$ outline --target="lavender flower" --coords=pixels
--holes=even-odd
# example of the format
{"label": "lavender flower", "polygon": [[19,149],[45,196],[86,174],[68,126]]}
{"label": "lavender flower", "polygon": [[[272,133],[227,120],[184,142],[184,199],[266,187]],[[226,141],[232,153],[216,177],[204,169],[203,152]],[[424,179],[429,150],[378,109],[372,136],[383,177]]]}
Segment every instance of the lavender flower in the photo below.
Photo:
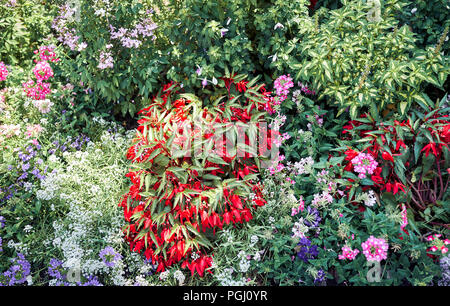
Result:
{"label": "lavender flower", "polygon": [[57,259],[53,258],[50,261],[50,265],[48,269],[48,274],[52,277],[54,277],[58,279],[63,279],[64,277],[61,273],[60,269],[62,266],[63,262]]}
{"label": "lavender flower", "polygon": [[112,247],[108,246],[101,250],[99,254],[100,258],[102,259],[106,266],[110,267],[114,267],[117,262],[118,261],[122,259],[122,256],[113,249]]}
{"label": "lavender flower", "polygon": [[6,279],[7,285],[11,286],[15,285],[22,284],[27,280],[27,276],[29,276],[31,272],[31,266],[29,262],[25,259],[24,254],[18,253],[17,258],[11,259],[12,265],[8,270],[3,273],[3,275]]}
{"label": "lavender flower", "polygon": [[93,276],[89,276],[87,281],[85,283],[77,282],[77,285],[80,286],[104,286],[98,281],[97,277]]}

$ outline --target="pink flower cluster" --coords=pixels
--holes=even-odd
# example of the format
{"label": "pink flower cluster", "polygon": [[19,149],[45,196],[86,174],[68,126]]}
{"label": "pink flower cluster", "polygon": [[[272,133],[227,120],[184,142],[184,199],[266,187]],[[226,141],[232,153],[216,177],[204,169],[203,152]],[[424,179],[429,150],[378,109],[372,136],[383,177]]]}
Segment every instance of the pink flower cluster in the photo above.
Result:
{"label": "pink flower cluster", "polygon": [[36,100],[43,100],[45,99],[47,94],[50,94],[51,90],[50,89],[50,84],[39,81],[35,83],[32,79],[27,82],[23,83],[24,92],[25,92],[27,96],[32,98]]}
{"label": "pink flower cluster", "polygon": [[33,103],[36,108],[42,113],[48,113],[53,105],[53,101],[52,103],[49,99],[44,99],[46,100],[37,100]]}
{"label": "pink flower cluster", "polygon": [[382,260],[387,258],[388,244],[383,238],[376,238],[372,236],[370,236],[367,241],[362,243],[361,245],[363,250],[363,253],[366,257],[367,261],[375,261],[379,262]]}
{"label": "pink flower cluster", "polygon": [[295,216],[296,215],[300,212],[303,212],[304,208],[304,200],[302,196],[300,196],[299,204],[298,208],[292,208],[292,211],[291,216]]}
{"label": "pink flower cluster", "polygon": [[403,202],[401,206],[402,210],[401,213],[402,219],[401,230],[403,230],[406,226],[408,224],[407,211],[406,207],[404,203]]}
{"label": "pink flower cluster", "polygon": [[295,85],[294,84],[291,77],[290,78],[290,74],[286,75],[283,75],[277,78],[274,83],[274,87],[276,91],[276,95],[278,96],[278,104],[285,100],[286,99],[288,94],[289,94],[289,88],[293,87]]}
{"label": "pink flower cluster", "polygon": [[[35,50],[34,53],[39,55],[40,60],[43,61],[57,62],[61,59],[57,58],[55,51],[54,53],[54,47],[50,46],[41,46],[37,49],[39,50]],[[39,61],[35,60],[35,64],[36,63]]]}
{"label": "pink flower cluster", "polygon": [[69,4],[60,7],[59,15],[54,19],[52,23],[52,27],[59,35],[57,38],[61,43],[69,47],[73,51],[80,48],[84,43],[79,43],[80,36],[78,36],[75,29],[68,27],[68,23],[76,17],[76,8],[71,8]]}
{"label": "pink flower cluster", "polygon": [[338,255],[338,259],[343,260],[347,259],[351,260],[355,259],[355,258],[360,251],[357,249],[352,250],[350,247],[346,246],[342,247],[342,254],[340,254]]}
{"label": "pink flower cluster", "polygon": [[431,247],[428,249],[426,250],[435,252],[439,250],[440,250],[442,254],[444,254],[448,252],[448,248],[446,245],[450,244],[450,240],[448,239],[442,240],[439,238],[443,235],[439,234],[435,234],[434,235],[430,235],[426,238],[427,240],[428,241],[433,242]]}
{"label": "pink flower cluster", "polygon": [[51,93],[50,84],[43,82],[54,76],[53,71],[48,61],[53,62],[59,61],[59,58],[57,58],[53,47],[49,46],[42,46],[38,49],[33,52],[38,55],[40,60],[35,60],[36,66],[32,69],[37,81],[30,80],[22,85],[27,96],[32,98],[36,100],[44,100],[46,97],[46,95]]}
{"label": "pink flower cluster", "polygon": [[0,62],[0,81],[2,81],[6,80],[6,79],[8,75],[8,71],[5,64],[2,62]]}
{"label": "pink flower cluster", "polygon": [[351,160],[351,162],[354,166],[354,171],[360,174],[357,176],[362,179],[366,177],[366,174],[373,174],[374,170],[375,170],[378,164],[371,154],[363,153],[359,153],[358,155]]}
{"label": "pink flower cluster", "polygon": [[25,134],[28,137],[26,138],[37,137],[38,134],[43,131],[43,129],[39,124],[35,124],[33,125],[28,125]]}
{"label": "pink flower cluster", "polygon": [[312,202],[310,203],[314,206],[319,206],[328,204],[333,202],[333,198],[331,194],[330,195],[327,191],[323,191],[321,194],[317,193],[318,194],[314,194],[314,198]]}
{"label": "pink flower cluster", "polygon": [[41,61],[36,64],[37,65],[33,68],[33,72],[38,82],[41,81],[47,80],[54,75],[51,67],[47,61]]}
{"label": "pink flower cluster", "polygon": [[110,52],[103,52],[103,50],[100,54],[99,63],[97,67],[100,69],[112,68],[114,67],[113,58]]}
{"label": "pink flower cluster", "polygon": [[142,45],[142,38],[151,37],[153,41],[156,37],[154,34],[154,30],[158,27],[157,26],[150,17],[149,17],[142,20],[136,25],[134,29],[119,28],[117,32],[111,24],[110,27],[111,39],[119,39],[123,47],[130,48],[135,47],[133,48],[138,48]]}

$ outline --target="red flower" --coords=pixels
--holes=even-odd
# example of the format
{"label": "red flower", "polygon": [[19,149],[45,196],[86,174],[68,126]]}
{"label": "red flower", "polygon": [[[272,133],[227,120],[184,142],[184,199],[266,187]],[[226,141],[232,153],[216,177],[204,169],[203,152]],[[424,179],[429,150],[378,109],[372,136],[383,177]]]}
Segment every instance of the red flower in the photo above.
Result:
{"label": "red flower", "polygon": [[430,149],[433,153],[433,155],[435,155],[437,157],[436,143],[432,142],[431,142],[422,149],[421,152],[425,151],[425,156],[428,157]]}
{"label": "red flower", "polygon": [[440,136],[441,140],[446,143],[450,143],[450,124],[448,124],[444,126],[442,132],[441,130]]}
{"label": "red flower", "polygon": [[385,151],[385,152],[382,153],[382,158],[385,160],[392,161],[390,162],[394,163],[394,159],[393,158],[389,153]]}

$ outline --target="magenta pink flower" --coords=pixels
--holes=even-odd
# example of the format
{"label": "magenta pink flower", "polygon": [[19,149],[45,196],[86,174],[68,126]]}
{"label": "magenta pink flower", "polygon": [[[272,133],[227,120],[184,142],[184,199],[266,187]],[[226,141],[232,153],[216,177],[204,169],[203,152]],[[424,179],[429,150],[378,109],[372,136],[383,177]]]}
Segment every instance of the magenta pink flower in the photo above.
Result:
{"label": "magenta pink flower", "polygon": [[361,153],[358,154],[358,155],[351,160],[351,162],[354,166],[354,171],[360,174],[357,176],[362,179],[366,177],[366,174],[373,174],[373,173],[376,168],[378,164],[375,160],[371,154]]}
{"label": "magenta pink flower", "polygon": [[6,80],[6,79],[8,75],[8,71],[5,64],[2,62],[0,62],[0,81],[2,81]]}
{"label": "magenta pink flower", "polygon": [[57,58],[56,54],[54,51],[54,47],[48,46],[42,46],[38,48],[40,49],[34,51],[34,53],[39,55],[41,61],[46,61],[55,62],[59,61],[59,58]]}
{"label": "magenta pink flower", "polygon": [[39,81],[36,84],[33,80],[29,80],[28,82],[23,83],[24,92],[25,92],[27,96],[32,98],[36,100],[44,100],[46,97],[46,95],[51,93],[50,86],[50,84]]}
{"label": "magenta pink flower", "polygon": [[406,226],[408,224],[407,211],[405,204],[402,203],[401,207],[402,209],[401,213],[402,219],[401,230],[403,230]]}
{"label": "magenta pink flower", "polygon": [[37,80],[40,81],[48,80],[51,77],[53,77],[53,71],[51,67],[47,61],[41,61],[37,63],[33,70],[33,72],[35,75]]}
{"label": "magenta pink flower", "polygon": [[274,87],[276,91],[276,94],[279,98],[278,102],[280,102],[284,101],[289,93],[289,88],[293,87],[294,85],[290,76],[290,74],[286,75],[283,75],[277,78],[274,83]]}
{"label": "magenta pink flower", "polygon": [[375,261],[379,262],[382,260],[387,258],[388,244],[383,238],[376,238],[372,236],[370,236],[367,241],[362,243],[361,245],[363,249],[363,253],[366,257],[367,261]]}
{"label": "magenta pink flower", "polygon": [[355,259],[355,258],[360,251],[357,249],[352,250],[350,247],[346,246],[342,247],[342,254],[340,254],[338,255],[338,259],[342,260],[347,259],[351,260]]}

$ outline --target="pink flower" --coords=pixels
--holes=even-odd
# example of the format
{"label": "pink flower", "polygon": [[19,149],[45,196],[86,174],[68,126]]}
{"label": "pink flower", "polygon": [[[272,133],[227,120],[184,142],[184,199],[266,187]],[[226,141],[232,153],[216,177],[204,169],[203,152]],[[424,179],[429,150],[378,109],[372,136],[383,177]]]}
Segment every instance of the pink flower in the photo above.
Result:
{"label": "pink flower", "polygon": [[300,200],[299,200],[300,202],[299,207],[298,209],[303,212],[304,208],[304,200],[302,196],[300,196]]}
{"label": "pink flower", "polygon": [[41,60],[41,61],[45,61],[56,62],[60,60],[61,59],[57,58],[56,54],[54,51],[54,47],[48,46],[42,46],[38,48],[40,49],[34,51],[35,54],[38,54]]}
{"label": "pink flower", "polygon": [[36,100],[44,100],[46,97],[46,95],[51,93],[50,86],[50,84],[39,81],[36,84],[33,80],[29,80],[28,82],[23,83],[24,92],[25,92],[27,96],[32,98]]}
{"label": "pink flower", "polygon": [[114,60],[112,56],[111,52],[107,52],[101,51],[100,55],[99,60],[98,68],[104,70],[102,69],[113,68],[114,66]]}
{"label": "pink flower", "polygon": [[6,79],[8,75],[8,71],[5,64],[2,62],[0,62],[0,81],[6,80]]}
{"label": "pink flower", "polygon": [[340,254],[338,255],[338,259],[342,260],[347,259],[351,260],[355,259],[355,258],[360,251],[357,249],[352,250],[350,247],[346,246],[342,247],[342,254]]}
{"label": "pink flower", "polygon": [[37,80],[40,81],[48,80],[51,77],[53,77],[53,71],[51,67],[47,61],[41,61],[37,63],[33,70],[33,74],[34,73]]}
{"label": "pink flower", "polygon": [[33,125],[28,125],[27,127],[27,131],[25,133],[27,137],[27,138],[36,137],[37,137],[38,134],[43,131],[43,129],[39,124],[35,124]]}
{"label": "pink flower", "polygon": [[375,160],[372,155],[364,153],[359,153],[358,155],[351,160],[351,162],[354,166],[354,171],[360,174],[357,176],[362,179],[366,177],[366,174],[373,174],[373,173],[376,168],[378,164]]}
{"label": "pink flower", "polygon": [[401,211],[402,219],[401,230],[403,230],[406,226],[408,223],[407,212],[405,204],[402,203],[401,208],[402,206],[402,213]]}
{"label": "pink flower", "polygon": [[362,243],[361,245],[363,249],[363,253],[366,257],[367,261],[373,261],[382,262],[380,261],[387,258],[388,244],[383,238],[376,238],[372,236],[370,236],[367,241]]}
{"label": "pink flower", "polygon": [[290,74],[286,75],[283,75],[277,78],[274,83],[274,87],[276,91],[276,94],[279,98],[279,102],[280,102],[284,101],[289,93],[289,88],[293,87],[294,85],[290,76]]}

